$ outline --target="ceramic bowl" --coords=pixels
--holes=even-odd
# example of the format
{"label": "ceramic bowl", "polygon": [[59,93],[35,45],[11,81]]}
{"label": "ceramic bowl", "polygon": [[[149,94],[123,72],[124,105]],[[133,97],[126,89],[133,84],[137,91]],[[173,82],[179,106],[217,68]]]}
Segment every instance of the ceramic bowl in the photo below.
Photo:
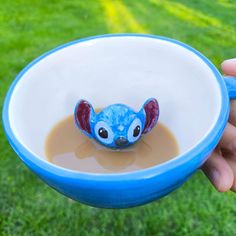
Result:
{"label": "ceramic bowl", "polygon": [[[22,161],[37,175],[50,186],[70,198],[89,205],[106,208],[126,208],[144,204],[162,197],[182,185],[206,160],[219,141],[228,119],[229,111],[229,98],[236,95],[236,81],[232,78],[224,78],[207,58],[191,47],[176,40],[151,35],[129,34],[115,34],[98,36],[77,40],[58,47],[44,54],[25,67],[16,78],[12,84],[6,96],[3,109],[3,124],[9,142]],[[76,102],[81,98],[86,98],[96,107],[103,107],[115,103],[124,103],[138,110],[148,97],[155,97],[159,102],[161,112],[159,120],[170,129],[176,138],[179,145],[180,153],[174,159],[150,168],[126,173],[102,174],[78,172],[59,167],[47,161],[44,150],[45,140],[52,127],[60,120],[73,113]]]}

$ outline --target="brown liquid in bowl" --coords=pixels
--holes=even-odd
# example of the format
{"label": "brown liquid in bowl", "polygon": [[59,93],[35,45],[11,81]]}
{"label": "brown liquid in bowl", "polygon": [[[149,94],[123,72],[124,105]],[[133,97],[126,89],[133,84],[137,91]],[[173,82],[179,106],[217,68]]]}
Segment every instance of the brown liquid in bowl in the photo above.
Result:
{"label": "brown liquid in bowl", "polygon": [[69,117],[61,121],[52,129],[47,138],[45,148],[46,155],[49,161],[57,165],[65,168],[84,172],[103,173],[113,173],[134,171],[154,166],[167,161],[178,155],[178,145],[173,135],[164,125],[159,122],[155,128],[148,134],[143,136],[136,144],[125,149],[119,150],[111,150],[104,147],[84,135],[80,131],[75,125],[73,116],[69,116]]}

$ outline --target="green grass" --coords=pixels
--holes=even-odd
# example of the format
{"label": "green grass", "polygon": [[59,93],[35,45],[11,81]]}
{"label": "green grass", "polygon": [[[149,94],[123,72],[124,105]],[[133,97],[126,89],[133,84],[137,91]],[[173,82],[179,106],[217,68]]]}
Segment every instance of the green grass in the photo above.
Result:
{"label": "green grass", "polygon": [[[48,1],[22,0],[2,1],[0,11],[0,102],[1,110],[4,97],[10,84],[21,69],[33,59],[48,50],[61,44],[86,36],[115,32],[132,32],[156,34],[175,38],[191,45],[203,53],[218,66],[224,59],[236,57],[236,2],[224,0],[198,1],[166,1],[144,0],[108,1],[76,0],[72,1],[52,0]],[[105,210],[89,207],[73,201],[59,194],[42,182],[22,164],[8,144],[1,126],[0,131],[0,235],[160,235],[236,235],[236,195],[230,192],[220,194],[213,188],[200,171],[192,177],[185,185],[170,195],[156,202],[140,207],[124,210]]]}

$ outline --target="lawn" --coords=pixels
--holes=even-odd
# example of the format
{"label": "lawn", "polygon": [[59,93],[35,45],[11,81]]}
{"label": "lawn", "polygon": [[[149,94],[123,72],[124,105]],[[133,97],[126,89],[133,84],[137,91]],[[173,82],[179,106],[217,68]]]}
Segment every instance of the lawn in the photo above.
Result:
{"label": "lawn", "polygon": [[[185,0],[177,1],[137,0],[115,1],[75,0],[71,1],[53,0],[14,0],[2,1],[0,11],[0,105],[1,111],[4,97],[10,84],[22,68],[33,59],[48,50],[61,44],[84,37],[98,34],[128,32],[148,33],[175,38],[191,45],[207,56],[218,68],[223,59],[236,57],[236,1],[219,0],[203,1],[191,1]],[[0,128],[0,235],[127,235],[236,235],[236,195],[232,192],[218,193],[200,171],[193,176],[185,185],[170,195],[156,202],[136,208],[123,210],[104,210],[86,206],[68,199],[47,186],[25,167],[9,146],[1,126]]]}

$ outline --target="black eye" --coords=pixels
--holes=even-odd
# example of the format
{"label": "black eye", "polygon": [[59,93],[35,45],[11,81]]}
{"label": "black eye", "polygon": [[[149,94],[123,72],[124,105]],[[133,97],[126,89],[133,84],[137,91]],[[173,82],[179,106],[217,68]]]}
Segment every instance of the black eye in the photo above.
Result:
{"label": "black eye", "polygon": [[140,126],[138,126],[140,125],[136,126],[133,132],[133,137],[137,137],[139,135],[140,131]]}
{"label": "black eye", "polygon": [[102,127],[100,129],[99,127],[98,133],[100,137],[105,139],[108,138],[108,133],[106,129]]}

